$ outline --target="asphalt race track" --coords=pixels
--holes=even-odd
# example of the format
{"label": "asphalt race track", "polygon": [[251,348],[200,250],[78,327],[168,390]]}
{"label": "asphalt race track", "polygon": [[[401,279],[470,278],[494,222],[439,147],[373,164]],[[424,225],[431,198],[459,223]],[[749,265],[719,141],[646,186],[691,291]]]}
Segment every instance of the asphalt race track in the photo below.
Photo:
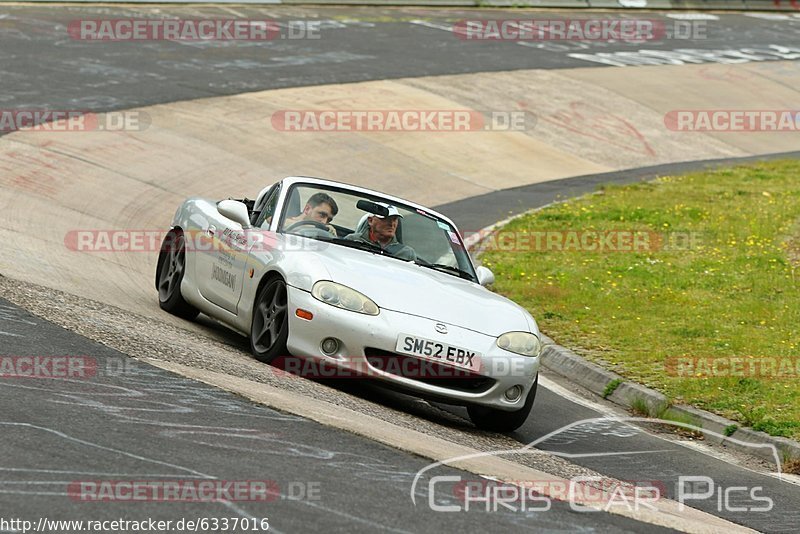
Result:
{"label": "asphalt race track", "polygon": [[[94,518],[267,517],[275,532],[334,531],[504,531],[657,532],[660,527],[605,513],[581,514],[557,502],[548,513],[434,513],[426,506],[412,507],[408,497],[409,481],[428,460],[241,399],[235,395],[143,364],[107,347],[67,331],[0,299],[0,355],[80,354],[95,359],[101,380],[63,381],[56,387],[0,378],[3,413],[0,432],[0,515],[37,519],[47,510],[50,518],[80,518],[74,510]],[[76,17],[136,17],[151,12],[149,7],[5,6],[0,9],[0,107],[7,109],[77,109],[107,111],[268,89],[447,74],[525,69],[606,68],[603,63],[573,55],[632,53],[645,47],[632,43],[466,43],[448,34],[451,23],[474,15],[474,11],[376,8],[162,7],[162,11],[185,17],[198,16],[270,18],[281,21],[319,19],[326,39],[281,40],[265,43],[113,43],[109,45],[71,40],[63,29]],[[556,431],[574,422],[606,416],[602,409],[540,386],[532,418],[511,438],[525,444],[556,432],[535,446],[603,475],[624,480],[659,480],[673,499],[678,476],[709,476],[718,489],[740,486],[757,487],[776,504],[770,512],[748,511],[757,504],[751,497],[736,501],[736,511],[712,499],[691,502],[691,506],[762,532],[796,532],[800,523],[800,487],[712,456],[694,446],[628,425],[592,421],[560,434]],[[270,503],[171,503],[74,503],[63,488],[77,480],[107,480],[128,479],[270,480],[280,491]],[[462,227],[480,228],[530,208],[592,190],[597,183],[624,183],[707,165],[690,163],[541,183],[438,206]],[[764,50],[771,46],[800,47],[800,19],[771,20],[722,13],[707,27],[707,37],[699,41],[672,39],[646,45],[649,50]],[[371,403],[403,404],[403,396],[362,394]],[[322,499],[293,498],[290,491],[318,486]],[[456,418],[465,417],[462,409],[437,406]],[[473,475],[450,469],[447,473],[475,479]],[[491,18],[493,11],[481,11],[481,18]]]}
{"label": "asphalt race track", "polygon": [[[431,462],[359,437],[254,404],[232,394],[147,365],[39,319],[0,300],[3,322],[4,351],[23,357],[44,354],[79,354],[91,360],[96,375],[61,381],[7,379],[0,381],[0,398],[5,409],[2,419],[0,502],[3,514],[35,522],[44,514],[48,520],[88,518],[102,521],[120,518],[166,520],[236,517],[258,520],[268,518],[271,532],[308,532],[324,528],[333,532],[390,532],[453,531],[479,528],[513,530],[532,524],[542,531],[615,532],[639,532],[644,528],[657,532],[663,529],[610,514],[576,513],[557,500],[548,512],[496,513],[474,508],[470,513],[437,513],[424,506],[412,507],[407,493],[416,473]],[[112,481],[123,479],[154,481],[265,481],[264,501],[212,503],[116,502],[93,502],[94,492],[68,497],[72,485],[94,481]],[[474,480],[475,475],[445,468],[435,474]],[[439,505],[458,503],[457,495],[436,493]],[[428,499],[428,476],[419,487],[418,498]]]}
{"label": "asphalt race track", "polygon": [[[475,15],[476,11],[462,10],[355,8],[186,7],[174,6],[162,9],[175,16],[231,18],[238,17],[264,18],[285,22],[319,20],[318,39],[276,40],[264,42],[225,41],[194,43],[176,41],[122,42],[78,41],[67,36],[68,23],[81,17],[109,18],[142,17],[153,13],[144,7],[43,6],[9,6],[3,8],[0,60],[4,66],[0,85],[0,104],[5,109],[23,108],[114,110],[167,102],[277,88],[473,72],[602,66],[602,63],[575,58],[569,54],[629,52],[644,48],[662,50],[763,49],[771,45],[799,46],[800,20],[766,20],[731,14],[718,14],[720,21],[703,21],[702,40],[675,38],[642,43],[566,41],[557,43],[469,42],[454,37],[450,29],[455,22]],[[480,18],[508,17],[503,11],[481,10]],[[655,14],[651,18],[662,21],[667,26],[686,23]]]}

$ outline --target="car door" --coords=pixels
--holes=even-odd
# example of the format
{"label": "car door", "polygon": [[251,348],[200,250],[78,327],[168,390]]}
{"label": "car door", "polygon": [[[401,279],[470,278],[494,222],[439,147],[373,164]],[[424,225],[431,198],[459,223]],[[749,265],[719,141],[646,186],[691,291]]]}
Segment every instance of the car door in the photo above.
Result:
{"label": "car door", "polygon": [[244,271],[247,262],[248,246],[248,237],[240,224],[225,217],[215,210],[211,211],[202,229],[205,246],[197,251],[196,264],[196,276],[200,292],[204,298],[226,310],[235,314],[237,310],[237,305],[242,292]]}

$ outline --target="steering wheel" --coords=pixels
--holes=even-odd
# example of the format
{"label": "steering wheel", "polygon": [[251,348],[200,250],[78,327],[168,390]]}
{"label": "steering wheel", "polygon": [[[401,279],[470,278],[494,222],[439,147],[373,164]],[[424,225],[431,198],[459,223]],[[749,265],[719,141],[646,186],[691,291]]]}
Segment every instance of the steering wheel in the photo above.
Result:
{"label": "steering wheel", "polygon": [[283,231],[289,231],[301,226],[305,225],[309,225],[325,231],[330,233],[328,226],[323,223],[317,221],[311,220],[303,220],[295,223],[291,225]]}

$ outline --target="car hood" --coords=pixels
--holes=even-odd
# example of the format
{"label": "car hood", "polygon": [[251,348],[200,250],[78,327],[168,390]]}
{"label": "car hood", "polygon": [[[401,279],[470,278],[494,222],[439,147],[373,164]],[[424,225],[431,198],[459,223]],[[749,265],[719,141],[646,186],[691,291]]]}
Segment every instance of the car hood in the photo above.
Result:
{"label": "car hood", "polygon": [[[407,262],[337,245],[330,245],[319,251],[306,252],[308,261],[319,262],[328,272],[330,280],[345,285],[362,293],[373,300],[380,308],[427,318],[494,336],[510,331],[529,331],[535,323],[524,309],[511,301],[488,290],[477,284],[452,275]],[[318,271],[315,278],[322,279]]]}

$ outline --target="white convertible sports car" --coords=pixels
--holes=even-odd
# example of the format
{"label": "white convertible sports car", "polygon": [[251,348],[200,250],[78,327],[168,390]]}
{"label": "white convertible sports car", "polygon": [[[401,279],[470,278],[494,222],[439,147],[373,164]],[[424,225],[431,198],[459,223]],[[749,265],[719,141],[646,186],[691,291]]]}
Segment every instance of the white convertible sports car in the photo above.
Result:
{"label": "white convertible sports car", "polygon": [[159,256],[155,280],[162,309],[190,320],[202,312],[249,337],[253,355],[263,362],[300,361],[304,370],[311,364],[371,378],[411,394],[441,402],[467,406],[471,420],[481,429],[510,432],[525,423],[536,394],[541,345],[536,321],[522,307],[482,287],[495,279],[490,269],[474,266],[456,227],[446,216],[414,203],[360,187],[308,177],[289,177],[262,190],[255,201],[189,198],[177,210]]}

